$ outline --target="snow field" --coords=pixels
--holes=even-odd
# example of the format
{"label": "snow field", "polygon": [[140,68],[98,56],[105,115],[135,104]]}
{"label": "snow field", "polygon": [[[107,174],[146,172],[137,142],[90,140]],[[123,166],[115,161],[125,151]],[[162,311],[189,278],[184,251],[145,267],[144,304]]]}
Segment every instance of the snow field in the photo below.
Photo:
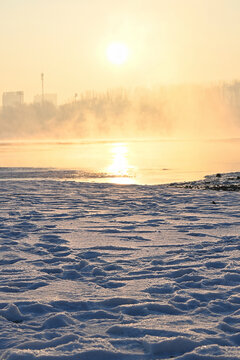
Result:
{"label": "snow field", "polygon": [[163,186],[124,186],[51,181],[13,181],[1,181],[0,194],[1,207],[0,214],[0,360],[119,360],[167,359],[186,360],[240,360],[240,270],[239,265],[240,193],[185,189]]}

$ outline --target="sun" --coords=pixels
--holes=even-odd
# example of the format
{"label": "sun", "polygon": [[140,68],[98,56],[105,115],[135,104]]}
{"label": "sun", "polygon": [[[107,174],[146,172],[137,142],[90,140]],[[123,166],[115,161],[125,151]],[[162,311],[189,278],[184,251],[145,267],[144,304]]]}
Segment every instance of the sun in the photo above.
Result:
{"label": "sun", "polygon": [[123,43],[115,42],[108,45],[106,53],[107,55],[108,61],[115,65],[120,65],[124,64],[127,60],[129,56],[129,51],[128,47]]}

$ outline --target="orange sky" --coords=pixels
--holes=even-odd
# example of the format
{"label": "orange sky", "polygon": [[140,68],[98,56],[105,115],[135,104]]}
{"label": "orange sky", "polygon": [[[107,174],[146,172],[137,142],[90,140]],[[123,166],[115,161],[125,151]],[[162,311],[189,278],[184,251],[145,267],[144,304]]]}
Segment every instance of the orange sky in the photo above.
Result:
{"label": "orange sky", "polygon": [[[203,82],[240,79],[240,0],[234,0],[67,0],[9,0],[0,2],[0,42],[1,46],[0,67],[1,75],[0,94],[4,91],[24,90],[26,101],[30,102],[41,89],[40,73],[45,72],[45,91],[58,93],[59,103],[73,99],[74,94],[89,90],[102,90],[118,87],[150,86],[164,83]],[[128,61],[120,67],[110,63],[106,57],[106,47],[113,41],[123,42],[129,47],[130,55]]]}

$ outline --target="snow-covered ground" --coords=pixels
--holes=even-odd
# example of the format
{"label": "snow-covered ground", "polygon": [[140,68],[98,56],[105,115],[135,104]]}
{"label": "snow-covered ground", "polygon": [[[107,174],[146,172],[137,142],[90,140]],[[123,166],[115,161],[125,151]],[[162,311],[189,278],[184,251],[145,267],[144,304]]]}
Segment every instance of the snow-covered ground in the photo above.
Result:
{"label": "snow-covered ground", "polygon": [[0,360],[115,360],[166,359],[189,360],[240,360],[240,269],[239,265],[240,245],[240,192],[219,191],[161,186],[146,186],[79,183],[69,181],[5,180],[0,182],[0,336]]}

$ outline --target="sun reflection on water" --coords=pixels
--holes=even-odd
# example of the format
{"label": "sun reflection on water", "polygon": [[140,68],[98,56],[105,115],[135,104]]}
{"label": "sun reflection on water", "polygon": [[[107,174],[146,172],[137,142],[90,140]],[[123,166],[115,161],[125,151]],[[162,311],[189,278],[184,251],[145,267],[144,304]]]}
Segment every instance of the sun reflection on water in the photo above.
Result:
{"label": "sun reflection on water", "polygon": [[128,160],[129,158],[129,153],[127,145],[124,143],[116,143],[112,145],[110,152],[111,150],[111,155],[112,163],[108,166],[106,170],[110,177],[111,175],[112,177],[111,182],[121,184],[134,184],[135,182],[133,176],[133,171],[134,167],[130,165]]}

